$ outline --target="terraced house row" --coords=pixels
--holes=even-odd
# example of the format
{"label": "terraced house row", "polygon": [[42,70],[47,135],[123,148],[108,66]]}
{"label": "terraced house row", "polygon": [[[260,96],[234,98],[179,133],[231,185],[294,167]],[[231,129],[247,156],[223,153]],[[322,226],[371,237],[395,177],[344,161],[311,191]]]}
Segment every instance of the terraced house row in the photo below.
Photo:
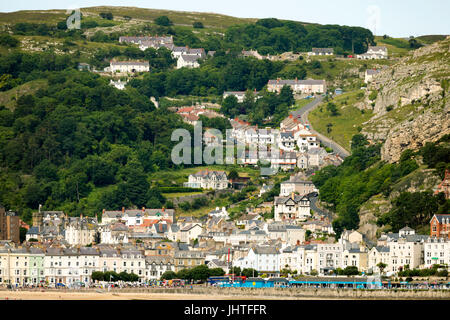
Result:
{"label": "terraced house row", "polygon": [[61,283],[68,286],[81,283],[88,284],[92,282],[91,274],[95,271],[104,272],[108,271],[132,273],[138,275],[140,284],[151,280],[158,280],[165,271],[176,271],[180,269],[193,267],[205,263],[204,256],[201,252],[189,252],[177,253],[175,257],[167,255],[153,255],[150,250],[136,247],[116,248],[107,246],[71,248],[59,247],[6,247],[0,248],[0,284],[10,284],[19,286],[45,284],[55,285]]}

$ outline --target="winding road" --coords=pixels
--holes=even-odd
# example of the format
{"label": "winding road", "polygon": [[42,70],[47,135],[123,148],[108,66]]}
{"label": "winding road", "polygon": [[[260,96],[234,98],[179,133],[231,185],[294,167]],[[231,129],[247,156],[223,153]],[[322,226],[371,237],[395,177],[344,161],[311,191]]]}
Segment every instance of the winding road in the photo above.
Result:
{"label": "winding road", "polygon": [[315,109],[323,100],[323,96],[319,96],[311,102],[302,108],[298,110],[294,111],[290,113],[293,117],[301,120],[302,124],[309,124],[309,128],[312,133],[316,134],[321,142],[326,146],[331,148],[337,154],[343,159],[349,156],[351,154],[341,146],[332,140],[313,129],[311,124],[308,120],[308,116],[309,112]]}

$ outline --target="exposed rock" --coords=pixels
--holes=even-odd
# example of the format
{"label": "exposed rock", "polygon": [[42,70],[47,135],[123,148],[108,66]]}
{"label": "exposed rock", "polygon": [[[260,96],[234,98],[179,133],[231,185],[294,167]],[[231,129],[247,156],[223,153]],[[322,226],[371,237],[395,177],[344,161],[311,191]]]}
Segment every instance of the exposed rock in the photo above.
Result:
{"label": "exposed rock", "polygon": [[418,116],[412,121],[407,120],[397,125],[392,129],[390,131],[384,145],[381,150],[382,160],[390,162],[395,162],[399,160],[402,152],[407,149],[418,150],[427,142],[434,142],[438,140],[444,135],[450,133],[450,102],[445,107],[443,112],[435,112],[435,110],[429,110],[425,113]]}
{"label": "exposed rock", "polygon": [[[412,52],[409,56],[402,59],[390,68],[385,69],[375,76],[373,82],[369,85],[366,95],[366,106],[371,103],[368,99],[369,94],[375,90],[378,94],[374,104],[374,116],[364,124],[363,134],[371,141],[384,143],[382,150],[382,160],[393,162],[398,161],[403,151],[407,149],[417,150],[427,142],[434,142],[444,135],[450,133],[450,121],[449,117],[450,100],[443,98],[442,80],[450,78],[450,38],[419,49]],[[449,88],[447,88],[446,97],[450,96]]]}

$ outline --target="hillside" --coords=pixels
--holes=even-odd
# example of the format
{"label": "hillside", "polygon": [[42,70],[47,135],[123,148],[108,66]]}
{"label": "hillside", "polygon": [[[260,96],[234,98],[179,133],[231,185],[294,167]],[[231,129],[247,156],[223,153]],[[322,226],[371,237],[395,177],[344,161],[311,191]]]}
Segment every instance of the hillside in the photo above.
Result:
{"label": "hillside", "polygon": [[[398,161],[402,152],[406,149],[416,150],[422,146],[428,141],[435,141],[444,135],[450,133],[450,100],[448,100],[450,75],[450,38],[419,49],[411,53],[388,69],[383,70],[375,79],[368,88],[367,97],[373,92],[378,93],[373,106],[374,116],[364,124],[363,132],[369,140],[384,142],[384,146],[382,150],[382,159],[388,161]],[[368,98],[365,103],[370,102]]]}
{"label": "hillside", "polygon": [[[126,21],[127,16],[131,18],[130,22],[134,21],[143,22],[151,22],[159,16],[166,16],[177,25],[191,26],[195,22],[202,22],[206,28],[210,28],[224,29],[232,25],[254,22],[258,19],[251,19],[237,18],[220,14],[211,13],[189,12],[164,10],[130,7],[99,6],[97,7],[80,8],[82,15],[89,16],[97,16],[101,12],[111,12],[116,19],[113,20]],[[66,10],[43,10],[41,11],[27,10],[8,13],[0,13],[0,24],[6,24],[21,22],[35,22],[56,23],[67,17]]]}
{"label": "hillside", "polygon": [[[338,217],[333,224],[338,231],[344,228],[354,228],[360,230],[369,240],[375,240],[381,232],[398,231],[399,227],[406,224],[415,228],[421,233],[427,234],[430,215],[437,212],[448,213],[449,201],[432,195],[435,189],[442,179],[446,168],[450,168],[450,152],[448,141],[450,130],[450,104],[448,99],[450,75],[450,37],[419,49],[409,51],[382,70],[373,80],[365,91],[353,90],[324,103],[309,116],[311,124],[322,133],[333,138],[347,148],[352,149],[352,156],[346,159],[343,165],[336,170],[332,168],[320,170],[313,180],[320,186],[320,196],[322,203],[336,212]],[[336,115],[331,114],[329,104],[336,106]],[[358,130],[361,134],[354,136],[349,144],[349,136],[357,133]],[[364,146],[370,142],[370,147]]]}

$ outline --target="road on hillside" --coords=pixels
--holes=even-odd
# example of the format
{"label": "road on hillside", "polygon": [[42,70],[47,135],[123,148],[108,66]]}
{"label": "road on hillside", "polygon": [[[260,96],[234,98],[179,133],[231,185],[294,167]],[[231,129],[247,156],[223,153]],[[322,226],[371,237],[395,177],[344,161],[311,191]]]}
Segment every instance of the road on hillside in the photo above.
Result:
{"label": "road on hillside", "polygon": [[310,206],[311,210],[312,210],[320,215],[325,217],[329,219],[329,221],[331,221],[333,220],[332,215],[325,211],[319,208],[316,204],[318,200],[318,197],[309,197],[310,202]]}
{"label": "road on hillside", "polygon": [[294,111],[290,113],[295,118],[299,118],[303,124],[308,123],[311,132],[317,135],[320,141],[326,146],[331,148],[337,154],[343,159],[349,156],[351,154],[341,146],[332,140],[325,136],[314,130],[311,124],[308,120],[308,116],[309,112],[315,109],[323,100],[323,96],[319,96],[308,104],[299,110]]}

